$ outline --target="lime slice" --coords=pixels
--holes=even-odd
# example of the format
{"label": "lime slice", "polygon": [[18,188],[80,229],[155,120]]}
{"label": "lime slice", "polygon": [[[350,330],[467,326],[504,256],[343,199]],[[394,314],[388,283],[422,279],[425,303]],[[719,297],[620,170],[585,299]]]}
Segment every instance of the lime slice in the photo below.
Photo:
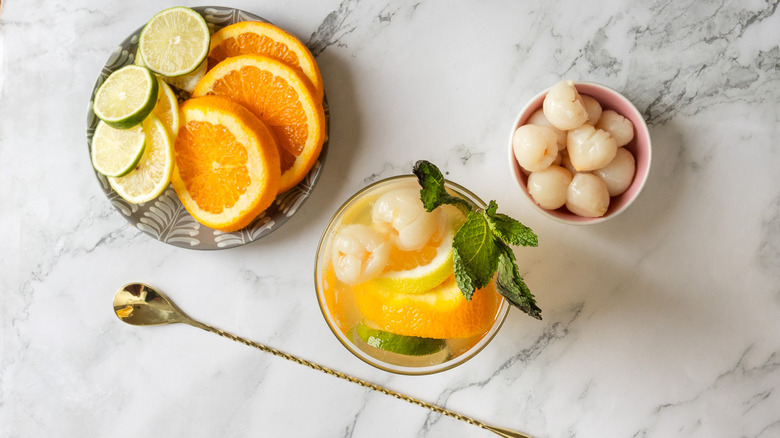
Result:
{"label": "lime slice", "polygon": [[152,112],[155,115],[159,118],[168,129],[169,133],[175,138],[178,132],[179,122],[178,101],[175,94],[168,84],[158,77],[159,86],[158,101]]}
{"label": "lime slice", "polygon": [[411,356],[423,356],[433,354],[439,352],[448,346],[444,339],[436,339],[399,335],[370,327],[365,322],[359,322],[355,328],[355,334],[370,346],[394,353]]}
{"label": "lime slice", "polygon": [[[161,79],[169,85],[192,94],[198,82],[205,74],[207,70],[207,61],[205,60],[192,72],[185,75],[174,77],[168,77],[160,75],[156,76]],[[135,65],[146,66],[140,55],[140,51],[138,49],[135,54],[134,63]]]}
{"label": "lime slice", "polygon": [[389,270],[372,279],[367,281],[373,287],[408,294],[425,292],[440,284],[454,273],[454,259],[452,245],[454,230],[449,226],[440,244],[436,249],[436,255],[429,263],[407,270],[399,271]]}
{"label": "lime slice", "polygon": [[149,69],[158,74],[170,77],[185,75],[197,69],[207,56],[210,44],[210,33],[205,19],[198,12],[186,7],[174,7],[162,11],[153,16],[145,26],[141,33],[139,43],[139,52],[143,61]]}
{"label": "lime slice", "polygon": [[159,118],[152,114],[143,123],[143,128],[147,141],[147,145],[140,161],[134,170],[125,176],[117,178],[109,178],[110,185],[121,197],[131,203],[141,203],[150,201],[160,195],[169,184],[172,174],[174,165],[173,154],[173,142],[164,124]]}
{"label": "lime slice", "polygon": [[157,101],[158,83],[155,77],[147,68],[136,65],[128,65],[112,73],[101,86],[96,93],[93,105],[93,111],[98,118],[113,127],[120,129],[126,129],[140,124],[151,112]]}
{"label": "lime slice", "polygon": [[134,60],[134,65],[143,66],[141,67],[146,67],[146,65],[140,55],[140,49],[136,49]]}
{"label": "lime slice", "polygon": [[145,135],[143,127],[139,125],[126,129],[117,129],[100,120],[93,135],[91,145],[91,157],[94,168],[103,175],[113,177],[122,176],[131,172],[140,160],[145,149]]}
{"label": "lime slice", "polygon": [[198,68],[189,74],[175,77],[163,77],[163,80],[172,86],[184,91],[191,93],[194,91],[196,85],[205,74],[207,69],[207,61],[204,60]]}

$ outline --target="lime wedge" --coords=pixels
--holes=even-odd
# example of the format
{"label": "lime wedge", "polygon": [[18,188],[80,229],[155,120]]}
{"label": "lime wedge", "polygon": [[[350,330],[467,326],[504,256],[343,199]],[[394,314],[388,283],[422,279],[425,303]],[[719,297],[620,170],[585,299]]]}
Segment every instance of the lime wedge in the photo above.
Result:
{"label": "lime wedge", "polygon": [[153,16],[145,26],[141,33],[139,41],[139,49],[140,57],[149,69],[158,74],[170,77],[185,75],[197,69],[207,56],[210,44],[210,33],[205,19],[198,12],[186,7],[174,7],[162,11]]}
{"label": "lime wedge", "polygon": [[161,194],[169,184],[172,174],[174,165],[173,154],[173,142],[164,124],[159,118],[152,114],[143,122],[143,129],[146,137],[147,145],[143,154],[135,169],[125,176],[114,178],[109,178],[109,184],[121,197],[131,203],[142,203],[152,200]]}
{"label": "lime wedge", "polygon": [[370,327],[365,322],[359,322],[355,327],[355,333],[365,342],[370,346],[394,353],[411,356],[422,356],[436,353],[444,349],[447,345],[445,340],[399,335]]}
{"label": "lime wedge", "polygon": [[152,110],[157,102],[158,84],[156,77],[146,68],[138,65],[128,65],[112,73],[100,87],[97,92],[93,104],[93,111],[97,117],[114,128],[126,129],[140,124]]}
{"label": "lime wedge", "polygon": [[131,172],[141,159],[145,148],[145,133],[141,125],[125,129],[117,129],[100,120],[93,135],[91,145],[91,157],[94,168],[103,175],[113,177],[122,176]]}
{"label": "lime wedge", "polygon": [[178,132],[179,123],[178,102],[177,98],[170,86],[158,77],[159,86],[158,101],[152,112],[155,115],[159,118],[168,129],[169,133],[175,138]]}

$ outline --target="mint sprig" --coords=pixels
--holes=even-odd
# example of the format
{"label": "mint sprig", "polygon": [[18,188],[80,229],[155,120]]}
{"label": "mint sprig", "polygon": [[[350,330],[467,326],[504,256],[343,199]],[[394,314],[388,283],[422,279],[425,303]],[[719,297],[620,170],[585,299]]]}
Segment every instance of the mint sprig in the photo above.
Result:
{"label": "mint sprig", "polygon": [[455,234],[453,240],[454,271],[457,284],[466,299],[470,300],[475,290],[484,287],[496,276],[497,291],[513,305],[534,318],[541,320],[541,309],[537,306],[535,298],[519,273],[515,256],[509,245],[538,246],[538,237],[532,230],[513,218],[497,212],[498,205],[492,200],[484,210],[461,198],[451,195],[445,190],[444,179],[439,169],[430,162],[422,160],[414,164],[413,172],[417,177],[421,188],[421,199],[427,211],[431,212],[437,207],[447,204],[456,206],[466,217],[466,221]]}

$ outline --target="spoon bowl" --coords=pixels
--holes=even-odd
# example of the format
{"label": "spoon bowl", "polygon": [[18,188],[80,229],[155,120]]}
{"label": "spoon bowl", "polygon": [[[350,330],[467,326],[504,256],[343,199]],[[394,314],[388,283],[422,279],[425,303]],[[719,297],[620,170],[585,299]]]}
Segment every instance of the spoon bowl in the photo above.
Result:
{"label": "spoon bowl", "polygon": [[167,296],[143,283],[129,283],[118,290],[115,295],[113,303],[114,312],[125,323],[142,326],[161,325],[184,322],[190,318],[173,303]]}

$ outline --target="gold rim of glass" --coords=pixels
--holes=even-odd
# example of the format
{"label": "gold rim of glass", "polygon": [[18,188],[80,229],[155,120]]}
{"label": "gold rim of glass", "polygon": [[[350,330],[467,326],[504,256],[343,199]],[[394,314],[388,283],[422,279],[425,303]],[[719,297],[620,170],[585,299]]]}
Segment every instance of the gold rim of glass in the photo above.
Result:
{"label": "gold rim of glass", "polygon": [[[464,363],[474,357],[490,343],[504,323],[508,314],[510,306],[508,301],[502,296],[495,321],[489,330],[471,347],[457,356],[439,364],[417,367],[403,366],[384,362],[372,356],[358,347],[336,326],[333,316],[324,301],[320,265],[323,257],[322,250],[335,224],[354,203],[367,193],[385,185],[401,180],[408,179],[416,180],[416,176],[407,174],[390,177],[372,183],[359,190],[344,202],[333,215],[321,236],[316,253],[314,272],[317,301],[324,318],[329,328],[343,346],[356,357],[372,366],[388,372],[404,375],[424,375],[438,373],[451,369]],[[481,208],[485,208],[487,204],[475,194],[464,187],[445,178],[445,186],[461,195]]]}

